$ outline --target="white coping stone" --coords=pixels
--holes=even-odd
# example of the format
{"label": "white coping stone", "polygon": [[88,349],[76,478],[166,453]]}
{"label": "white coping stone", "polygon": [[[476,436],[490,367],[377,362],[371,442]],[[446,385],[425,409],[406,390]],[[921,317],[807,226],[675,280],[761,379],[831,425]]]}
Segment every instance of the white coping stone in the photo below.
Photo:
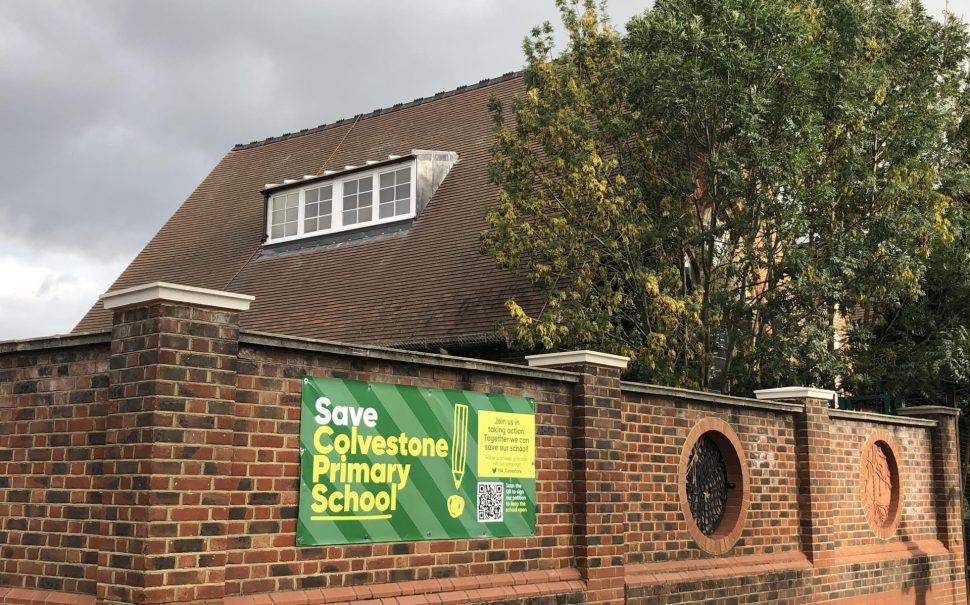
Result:
{"label": "white coping stone", "polygon": [[151,283],[124,289],[108,292],[99,297],[103,302],[104,309],[112,309],[155,301],[165,301],[240,311],[245,311],[249,309],[254,296],[162,282]]}
{"label": "white coping stone", "polygon": [[829,390],[810,387],[785,387],[755,390],[754,393],[757,399],[762,400],[775,400],[804,399],[818,399],[830,401],[835,400],[837,395],[836,391]]}
{"label": "white coping stone", "polygon": [[628,357],[587,350],[531,355],[525,357],[530,367],[550,367],[585,363],[623,369],[627,367],[629,361]]}

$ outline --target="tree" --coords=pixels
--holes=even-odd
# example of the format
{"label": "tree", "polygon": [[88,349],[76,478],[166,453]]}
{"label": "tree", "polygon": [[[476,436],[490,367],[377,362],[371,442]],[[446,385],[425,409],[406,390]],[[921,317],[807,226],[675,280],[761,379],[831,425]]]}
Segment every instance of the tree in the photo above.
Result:
{"label": "tree", "polygon": [[533,284],[545,293],[545,306],[533,316],[511,299],[508,306],[516,323],[510,338],[525,349],[569,346],[573,343],[629,355],[637,366],[660,382],[679,384],[689,381],[687,360],[698,355],[694,333],[698,326],[695,297],[684,293],[679,263],[673,263],[662,232],[662,218],[629,180],[632,165],[647,156],[649,140],[636,133],[636,112],[628,105],[622,62],[620,38],[589,2],[582,14],[563,2],[559,3],[569,39],[569,51],[552,61],[552,28],[548,23],[525,42],[527,95],[512,102],[514,125],[507,129],[501,105],[492,107],[498,127],[492,169],[499,188],[498,206],[487,215],[491,230],[483,235],[483,247],[501,266],[526,272]]}
{"label": "tree", "polygon": [[631,356],[631,376],[644,380],[744,394],[755,388],[799,383],[832,387],[853,365],[853,346],[840,347],[839,338],[867,338],[867,322],[848,332],[837,328],[851,316],[877,317],[883,310],[916,298],[932,247],[949,236],[948,212],[953,199],[939,191],[941,180],[962,169],[945,134],[952,132],[968,47],[962,24],[952,20],[942,25],[927,17],[917,2],[903,7],[884,0],[663,0],[629,23],[625,39],[611,29],[603,7],[559,1],[569,44],[557,58],[552,56],[551,27],[537,29],[526,43],[526,95],[507,108],[493,107],[498,127],[492,165],[500,196],[482,246],[502,266],[525,273],[545,296],[545,306],[531,313],[510,301],[513,342],[527,349],[590,346]]}
{"label": "tree", "polygon": [[970,165],[970,114],[966,111],[970,98],[970,90],[965,89],[957,113],[963,118],[957,128],[948,134],[947,140],[962,156],[963,170],[950,170],[939,186],[956,200],[946,217],[953,237],[939,239],[935,242],[925,271],[919,282],[919,296],[888,308],[870,319],[870,329],[855,340],[854,371],[849,387],[858,392],[886,393],[898,401],[906,401],[911,404],[944,404],[970,411],[970,305],[970,230],[970,184],[966,167]]}

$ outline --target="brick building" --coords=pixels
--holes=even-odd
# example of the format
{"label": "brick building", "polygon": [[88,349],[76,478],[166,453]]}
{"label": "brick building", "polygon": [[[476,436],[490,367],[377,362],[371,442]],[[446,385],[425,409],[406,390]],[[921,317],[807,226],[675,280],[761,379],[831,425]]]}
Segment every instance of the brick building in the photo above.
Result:
{"label": "brick building", "polygon": [[[918,406],[897,417],[833,409],[829,391],[795,388],[760,393],[758,399],[735,398],[621,381],[624,358],[587,351],[531,356],[527,366],[423,352],[416,349],[500,358],[505,355],[496,329],[511,292],[530,305],[530,289],[477,253],[482,211],[493,193],[485,171],[492,130],[486,108],[489,97],[507,98],[522,87],[518,77],[509,76],[320,128],[237,147],[226,156],[69,336],[0,343],[0,602],[27,604],[322,604],[413,605],[427,603],[837,603],[965,603],[966,594],[955,410]],[[311,378],[520,398],[534,403],[534,522],[527,531],[403,540],[299,544],[304,477],[305,382]]]}

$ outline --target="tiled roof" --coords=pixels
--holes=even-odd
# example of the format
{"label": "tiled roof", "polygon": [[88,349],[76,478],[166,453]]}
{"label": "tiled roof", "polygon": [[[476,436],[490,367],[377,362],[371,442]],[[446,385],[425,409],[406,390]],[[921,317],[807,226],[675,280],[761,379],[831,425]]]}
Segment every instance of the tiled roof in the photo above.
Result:
{"label": "tiled roof", "polygon": [[[497,197],[487,168],[494,127],[487,105],[491,96],[507,100],[524,87],[518,73],[311,129],[233,147],[114,283],[111,290],[157,281],[163,281],[253,295],[257,297],[250,310],[242,314],[242,329],[357,343],[412,345],[493,341],[499,324],[508,317],[503,304],[513,294],[529,309],[537,300],[524,280],[496,267],[493,260],[479,253],[479,236],[484,227],[484,211]],[[269,183],[276,183],[392,155],[407,155],[413,149],[432,149],[458,152],[460,159],[408,231],[341,245],[306,248],[279,254],[263,254],[264,202],[261,190]],[[112,315],[97,303],[75,328],[76,332],[109,329]]]}

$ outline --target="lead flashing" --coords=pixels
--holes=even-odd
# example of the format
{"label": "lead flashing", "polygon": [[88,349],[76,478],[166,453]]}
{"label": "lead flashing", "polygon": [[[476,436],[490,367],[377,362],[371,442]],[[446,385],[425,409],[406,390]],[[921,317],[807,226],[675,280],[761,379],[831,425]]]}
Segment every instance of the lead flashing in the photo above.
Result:
{"label": "lead flashing", "polygon": [[627,367],[629,361],[628,357],[587,350],[531,355],[525,357],[530,367],[550,367],[580,364],[590,364],[623,369]]}
{"label": "lead flashing", "polygon": [[163,282],[153,282],[151,283],[114,291],[103,294],[99,297],[105,309],[112,309],[142,304],[152,302],[169,302],[186,304],[238,311],[247,311],[255,297],[253,296]]}
{"label": "lead flashing", "polygon": [[285,179],[279,183],[267,183],[260,193],[266,195],[313,185],[325,181],[337,180],[352,174],[364,171],[375,170],[391,165],[407,162],[414,161],[416,157],[415,151],[407,155],[391,155],[382,160],[368,160],[364,164],[355,166],[347,166],[340,170],[330,170],[318,175],[306,175],[301,179]]}

